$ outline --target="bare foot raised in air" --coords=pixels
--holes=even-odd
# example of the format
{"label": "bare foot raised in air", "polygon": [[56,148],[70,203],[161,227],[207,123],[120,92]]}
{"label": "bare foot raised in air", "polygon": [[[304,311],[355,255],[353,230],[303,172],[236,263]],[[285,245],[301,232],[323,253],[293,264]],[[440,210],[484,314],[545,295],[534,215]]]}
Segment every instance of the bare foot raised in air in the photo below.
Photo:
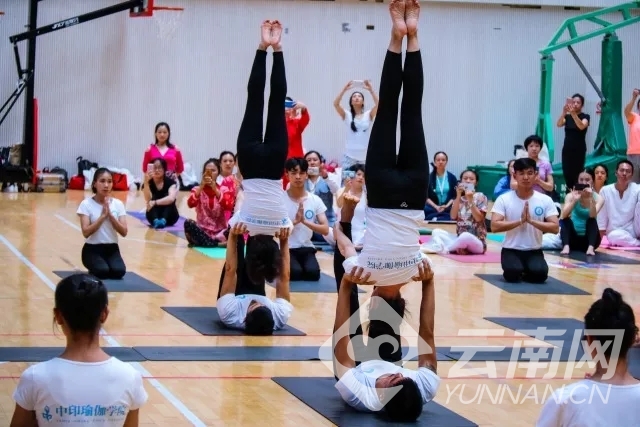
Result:
{"label": "bare foot raised in air", "polygon": [[394,37],[400,39],[407,35],[407,26],[405,22],[405,0],[391,0],[389,6],[389,10],[393,25],[392,29],[392,33]]}
{"label": "bare foot raised in air", "polygon": [[275,51],[282,51],[281,38],[283,29],[281,23],[277,20],[271,22],[271,32],[270,43],[274,50]]}
{"label": "bare foot raised in air", "polygon": [[353,218],[356,206],[360,200],[359,198],[351,195],[345,195],[343,199],[343,205],[341,210],[341,214],[340,221],[343,222],[351,222],[352,218]]}
{"label": "bare foot raised in air", "polygon": [[420,11],[420,5],[419,0],[405,0],[405,12],[404,19],[406,26],[408,36],[414,36],[417,34],[419,17]]}
{"label": "bare foot raised in air", "polygon": [[270,20],[265,20],[261,25],[261,39],[259,47],[260,49],[265,50],[271,45],[272,24]]}

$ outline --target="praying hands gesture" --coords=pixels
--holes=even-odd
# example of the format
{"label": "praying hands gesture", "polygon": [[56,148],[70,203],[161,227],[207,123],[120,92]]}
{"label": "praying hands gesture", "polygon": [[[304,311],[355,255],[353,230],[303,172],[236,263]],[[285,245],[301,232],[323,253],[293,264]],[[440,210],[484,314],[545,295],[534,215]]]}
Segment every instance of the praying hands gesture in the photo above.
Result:
{"label": "praying hands gesture", "polygon": [[293,223],[294,226],[304,221],[304,209],[303,202],[299,202],[298,209],[295,217]]}
{"label": "praying hands gesture", "polygon": [[529,201],[525,202],[523,210],[521,216],[521,225],[527,223],[529,223],[531,219],[530,217],[529,206],[528,202]]}

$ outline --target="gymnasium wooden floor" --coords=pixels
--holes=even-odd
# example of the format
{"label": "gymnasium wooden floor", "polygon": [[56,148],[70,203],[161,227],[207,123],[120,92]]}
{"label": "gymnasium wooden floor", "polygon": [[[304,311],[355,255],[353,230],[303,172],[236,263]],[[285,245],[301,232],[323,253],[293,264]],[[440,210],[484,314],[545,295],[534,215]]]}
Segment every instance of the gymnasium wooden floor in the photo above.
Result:
{"label": "gymnasium wooden floor", "polygon": [[[209,258],[188,248],[185,241],[168,233],[149,230],[134,218],[128,217],[129,236],[120,243],[127,268],[169,289],[170,293],[115,293],[110,295],[111,314],[104,328],[109,335],[102,338],[103,345],[128,347],[140,345],[246,346],[255,345],[307,346],[322,345],[331,335],[336,298],[334,294],[291,294],[295,310],[289,324],[308,333],[303,337],[275,337],[259,338],[202,336],[162,310],[161,306],[214,306],[217,294],[219,275],[223,262]],[[58,279],[53,270],[72,270],[69,264],[82,268],[80,253],[83,242],[75,210],[87,193],[71,191],[65,194],[0,193],[0,267],[3,276],[0,294],[0,318],[2,346],[64,346],[64,337],[52,325],[53,289]],[[330,422],[269,379],[275,376],[308,376],[329,377],[333,375],[323,362],[144,362],[139,365],[145,370],[145,386],[149,394],[149,402],[141,411],[141,425],[175,427],[195,425],[191,422],[197,418],[205,425],[331,426]],[[639,266],[610,266],[606,268],[565,268],[557,257],[549,256],[550,274],[592,294],[583,296],[509,294],[475,277],[473,273],[500,273],[500,264],[464,264],[434,255],[436,279],[436,346],[478,345],[511,346],[523,339],[506,330],[504,337],[488,338],[485,332],[474,338],[470,329],[502,329],[482,318],[489,316],[567,317],[581,320],[588,307],[607,285],[616,288],[633,304],[631,278],[640,272]],[[488,378],[480,371],[487,363],[470,363],[477,371],[464,367],[465,377],[450,374],[456,362],[439,362],[438,370],[444,381],[435,401],[482,426],[534,425],[541,407],[543,396],[523,398],[532,384],[538,384],[542,393],[547,382],[554,388],[583,377],[589,366],[576,367],[565,379],[565,363],[560,363],[553,379],[541,379],[550,369],[538,369],[535,379],[526,379],[528,364],[520,364],[509,380],[507,362],[496,362],[498,378]],[[1,363],[0,368],[0,425],[8,425],[13,411],[12,394],[21,373],[29,363]],[[473,398],[480,389],[493,393],[508,386],[516,394],[520,386],[522,397],[492,404],[486,395],[480,404]],[[420,295],[419,286],[409,286],[405,294],[409,304],[409,323],[417,329]],[[141,193],[121,193],[116,196],[125,202],[128,210],[140,210],[144,205]],[[319,253],[323,271],[332,276],[330,255]],[[180,203],[182,216],[194,215],[186,207],[186,193],[182,193]],[[549,345],[528,339],[520,345]],[[619,256],[632,257],[640,256],[620,251]],[[499,250],[498,244],[490,242],[491,250]],[[268,296],[273,296],[274,290],[267,287]],[[361,303],[367,300],[367,294],[361,294]]]}

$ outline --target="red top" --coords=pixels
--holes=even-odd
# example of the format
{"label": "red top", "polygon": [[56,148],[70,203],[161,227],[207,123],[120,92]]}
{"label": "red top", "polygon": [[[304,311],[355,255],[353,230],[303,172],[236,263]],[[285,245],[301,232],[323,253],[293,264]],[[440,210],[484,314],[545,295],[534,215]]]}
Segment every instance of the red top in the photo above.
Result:
{"label": "red top", "polygon": [[[287,117],[286,120],[288,135],[288,148],[287,159],[298,157],[304,157],[304,153],[302,143],[302,134],[310,121],[310,116],[306,107],[301,113],[300,117]],[[285,170],[282,177],[283,181],[283,188],[286,189],[288,182]]]}
{"label": "red top", "polygon": [[181,152],[177,146],[168,149],[163,155],[158,148],[156,144],[151,144],[145,152],[142,166],[143,174],[147,174],[147,165],[150,164],[153,159],[160,158],[164,159],[167,164],[167,173],[174,173],[179,176],[184,170],[184,165]]}

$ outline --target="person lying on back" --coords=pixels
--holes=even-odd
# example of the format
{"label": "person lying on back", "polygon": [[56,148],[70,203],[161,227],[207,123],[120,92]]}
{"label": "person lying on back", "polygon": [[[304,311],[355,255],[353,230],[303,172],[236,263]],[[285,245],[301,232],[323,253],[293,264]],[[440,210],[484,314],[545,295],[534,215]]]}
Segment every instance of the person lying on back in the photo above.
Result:
{"label": "person lying on back", "polygon": [[[282,262],[279,275],[276,279],[276,299],[272,300],[264,296],[265,282],[261,284],[262,290],[256,289],[256,294],[250,293],[251,289],[242,289],[240,293],[236,288],[237,284],[237,239],[242,239],[247,227],[241,223],[237,223],[230,231],[226,254],[225,274],[217,305],[218,314],[222,322],[229,328],[242,329],[249,335],[272,335],[274,330],[282,329],[287,323],[293,310],[290,300],[290,279],[288,237],[290,232],[289,228],[282,228],[278,234]],[[258,292],[264,294],[259,296]]]}

